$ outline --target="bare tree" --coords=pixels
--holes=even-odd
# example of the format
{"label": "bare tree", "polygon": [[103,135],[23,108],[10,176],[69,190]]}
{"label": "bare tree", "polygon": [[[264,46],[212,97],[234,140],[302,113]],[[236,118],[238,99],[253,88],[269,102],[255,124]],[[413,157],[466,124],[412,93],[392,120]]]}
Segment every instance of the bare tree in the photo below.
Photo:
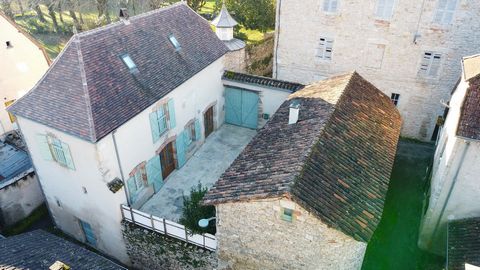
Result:
{"label": "bare tree", "polygon": [[40,4],[40,0],[29,0],[29,6],[36,12],[37,16],[37,17],[41,22],[46,23],[46,20],[41,9]]}
{"label": "bare tree", "polygon": [[0,6],[3,11],[8,17],[12,18],[14,17],[13,12],[11,6],[11,0],[0,0]]}
{"label": "bare tree", "polygon": [[56,16],[55,7],[56,2],[51,0],[46,3],[47,5],[48,12],[50,17],[51,17],[52,21],[53,27],[54,32],[58,32],[59,31],[59,27]]}
{"label": "bare tree", "polygon": [[20,12],[23,18],[24,15],[25,17],[25,10],[23,6],[22,0],[18,0],[16,1],[19,8]]}
{"label": "bare tree", "polygon": [[108,10],[108,0],[96,0],[96,2],[98,13],[98,17],[101,21],[103,17],[104,18],[106,19],[107,23],[110,23],[111,21]]}

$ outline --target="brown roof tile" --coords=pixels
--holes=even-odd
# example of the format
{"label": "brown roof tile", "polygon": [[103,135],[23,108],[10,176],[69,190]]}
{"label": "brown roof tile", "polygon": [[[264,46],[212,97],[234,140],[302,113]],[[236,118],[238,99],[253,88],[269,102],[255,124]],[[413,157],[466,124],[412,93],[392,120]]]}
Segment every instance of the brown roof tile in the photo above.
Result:
{"label": "brown roof tile", "polygon": [[448,238],[447,261],[447,269],[452,270],[465,270],[465,263],[471,264],[476,266],[480,266],[480,218],[468,218],[470,219],[465,219],[453,221],[448,224]]}
{"label": "brown roof tile", "polygon": [[469,87],[467,91],[461,111],[461,113],[457,131],[457,135],[469,139],[480,140],[480,69],[480,55],[478,56],[470,57],[463,60],[465,78],[469,83]]}

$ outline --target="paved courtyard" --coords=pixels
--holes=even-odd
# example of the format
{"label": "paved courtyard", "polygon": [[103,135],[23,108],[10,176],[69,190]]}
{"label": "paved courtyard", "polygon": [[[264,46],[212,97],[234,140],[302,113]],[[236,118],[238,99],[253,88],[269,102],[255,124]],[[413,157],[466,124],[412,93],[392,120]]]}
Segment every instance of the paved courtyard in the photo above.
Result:
{"label": "paved courtyard", "polygon": [[142,206],[140,210],[158,217],[174,221],[178,221],[181,216],[183,205],[183,195],[189,196],[190,190],[200,182],[203,186],[212,187],[221,175],[230,165],[250,141],[257,132],[253,130],[225,124],[218,130],[209,136],[205,142],[180,170],[176,170],[167,178],[165,183],[161,190]]}

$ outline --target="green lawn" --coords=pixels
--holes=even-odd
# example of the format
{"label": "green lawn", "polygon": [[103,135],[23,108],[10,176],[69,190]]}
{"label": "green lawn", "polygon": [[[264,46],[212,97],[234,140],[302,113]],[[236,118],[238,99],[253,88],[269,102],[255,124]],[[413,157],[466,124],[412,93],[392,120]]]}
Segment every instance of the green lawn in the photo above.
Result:
{"label": "green lawn", "polygon": [[444,258],[434,256],[420,250],[417,246],[418,233],[422,212],[427,168],[430,164],[434,149],[434,145],[402,140],[399,146],[384,209],[382,219],[367,248],[362,269],[367,270],[436,270],[443,269],[444,263]]}

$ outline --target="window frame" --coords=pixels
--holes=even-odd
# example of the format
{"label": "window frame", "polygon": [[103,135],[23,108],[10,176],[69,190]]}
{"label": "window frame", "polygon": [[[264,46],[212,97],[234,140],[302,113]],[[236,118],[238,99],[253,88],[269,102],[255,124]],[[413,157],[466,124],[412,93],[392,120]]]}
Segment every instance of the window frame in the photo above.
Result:
{"label": "window frame", "polygon": [[146,181],[144,180],[147,178],[146,171],[144,167],[140,167],[133,175],[136,188],[137,191],[142,189],[146,187],[147,185]]}
{"label": "window frame", "polygon": [[66,167],[68,167],[68,163],[66,159],[65,151],[63,148],[62,143],[59,139],[51,137],[49,137],[49,141],[48,142],[51,153],[53,160],[59,164],[60,165]]}
{"label": "window frame", "polygon": [[[397,5],[397,0],[377,0],[375,10],[375,18],[379,20],[386,21],[391,21],[392,17],[393,19],[396,3]],[[380,3],[381,1],[385,1],[385,3],[382,14],[379,14],[380,8]],[[387,8],[387,3],[391,3],[391,8],[389,11]]]}
{"label": "window frame", "polygon": [[[419,75],[424,78],[436,78],[439,76],[441,69],[443,57],[443,53],[432,51],[424,51],[420,65],[419,71]],[[438,62],[438,67],[436,67],[436,70],[435,74],[432,74],[432,69]],[[427,55],[431,55],[430,56],[428,60],[428,64],[425,66],[424,62],[427,58],[426,57]],[[437,63],[436,64],[435,59],[439,59]]]}
{"label": "window frame", "polygon": [[398,106],[399,102],[399,101],[401,94],[397,93],[392,93],[391,96],[391,98],[390,98],[395,106]]}
{"label": "window frame", "polygon": [[[331,61],[333,58],[333,48],[334,40],[335,39],[324,36],[322,36],[319,38],[317,50],[315,57],[317,60],[326,61]],[[329,52],[329,57],[328,55]]]}
{"label": "window frame", "polygon": [[187,135],[187,139],[186,143],[187,147],[191,145],[192,143],[196,141],[196,135],[195,124],[195,120],[193,120],[185,126],[186,133]]}
{"label": "window frame", "polygon": [[130,54],[127,53],[120,56],[120,57],[125,66],[129,69],[130,72],[134,73],[138,72],[138,67],[137,65],[130,55]]}
{"label": "window frame", "polygon": [[294,218],[294,211],[295,210],[283,207],[282,206],[281,219],[287,222],[293,222]]}
{"label": "window frame", "polygon": [[181,44],[180,43],[174,34],[170,34],[168,37],[169,40],[172,45],[175,49],[176,51],[180,51],[182,48]]}
{"label": "window frame", "polygon": [[[438,0],[437,3],[433,17],[432,22],[435,24],[443,26],[446,26],[451,25],[454,19],[455,13],[457,9],[459,1],[458,0]],[[445,22],[446,14],[451,14],[449,22]],[[455,3],[452,10],[450,5],[448,5],[452,2],[450,1],[454,1]],[[445,6],[441,8],[442,1],[445,1]],[[437,17],[439,13],[441,13],[441,17],[438,21]]]}
{"label": "window frame", "polygon": [[[164,103],[166,104],[162,104],[160,107],[156,112],[157,112],[157,120],[159,128],[160,136],[167,132],[170,128],[169,122],[169,118],[168,103]],[[158,113],[161,112],[162,112],[162,114]]]}
{"label": "window frame", "polygon": [[[337,14],[339,9],[339,4],[340,0],[324,0],[322,7],[322,11],[327,14]],[[336,7],[334,8],[336,9],[332,10],[332,6]],[[334,6],[333,4],[335,1],[336,5]]]}

